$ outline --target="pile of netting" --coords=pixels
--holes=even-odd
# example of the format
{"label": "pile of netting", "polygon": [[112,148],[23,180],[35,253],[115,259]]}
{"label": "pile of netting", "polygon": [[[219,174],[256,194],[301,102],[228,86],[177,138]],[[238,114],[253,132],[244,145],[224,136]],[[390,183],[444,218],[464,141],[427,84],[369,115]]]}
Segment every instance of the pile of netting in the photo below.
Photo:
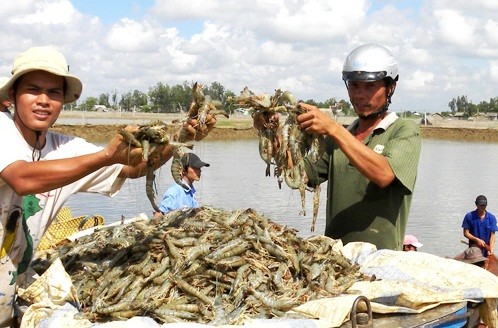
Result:
{"label": "pile of netting", "polygon": [[251,209],[227,211],[210,207],[203,208],[171,212],[160,221],[142,220],[127,224],[102,228],[94,233],[62,246],[48,256],[33,263],[34,271],[43,272],[55,258],[60,258],[75,285],[80,303],[80,308],[85,317],[95,322],[125,319],[135,316],[149,316],[162,323],[187,321],[213,325],[230,324],[240,324],[248,318],[290,318],[303,317],[290,309],[311,300],[339,296],[356,281],[368,279],[360,274],[357,267],[338,252],[333,251],[334,240],[320,236],[305,239],[298,237],[295,230],[271,221]]}

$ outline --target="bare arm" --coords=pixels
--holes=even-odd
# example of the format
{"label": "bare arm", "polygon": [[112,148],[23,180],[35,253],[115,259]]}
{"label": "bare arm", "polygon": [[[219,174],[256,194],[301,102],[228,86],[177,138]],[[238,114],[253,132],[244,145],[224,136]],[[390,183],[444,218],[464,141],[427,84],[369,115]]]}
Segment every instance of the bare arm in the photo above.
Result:
{"label": "bare arm", "polygon": [[[474,242],[476,243],[478,247],[483,248],[485,248],[486,247],[486,243],[481,239],[477,237],[470,233],[470,230],[466,229],[464,229],[464,237],[466,237],[469,241]],[[494,234],[493,235],[494,237]]]}
{"label": "bare arm", "polygon": [[490,241],[489,245],[490,249],[488,252],[488,254],[492,254],[494,252],[494,248],[495,244],[496,236],[495,232],[492,232],[490,237]]}
{"label": "bare arm", "polygon": [[[131,178],[137,178],[145,175],[147,163],[142,158],[142,148],[131,148],[121,135],[116,134],[103,150],[93,153],[65,159],[47,160],[34,162],[18,161],[9,165],[0,173],[0,177],[20,196],[44,192],[68,185],[103,167],[118,164],[124,164],[118,177]],[[194,120],[189,120],[187,126],[189,133],[186,141],[203,139],[212,129],[217,120],[208,114],[208,121],[202,132],[191,128],[198,123]],[[162,146],[152,155],[153,161],[152,165],[155,170],[167,162],[172,156],[172,146]],[[129,130],[134,130],[131,126]]]}
{"label": "bare arm", "polygon": [[95,171],[103,167],[119,163],[124,164],[137,165],[142,162],[142,154],[141,149],[130,149],[120,135],[116,135],[103,150],[93,153],[70,158],[53,160],[48,160],[33,162],[17,161],[9,165],[0,173],[0,177],[19,195],[26,195],[56,189],[74,182]]}
{"label": "bare arm", "polygon": [[385,157],[375,152],[353,136],[348,130],[324,113],[319,110],[314,106],[303,104],[300,105],[308,111],[298,116],[301,129],[309,133],[316,133],[328,136],[333,139],[354,166],[368,179],[382,188],[386,187],[395,180],[395,175],[389,163]]}

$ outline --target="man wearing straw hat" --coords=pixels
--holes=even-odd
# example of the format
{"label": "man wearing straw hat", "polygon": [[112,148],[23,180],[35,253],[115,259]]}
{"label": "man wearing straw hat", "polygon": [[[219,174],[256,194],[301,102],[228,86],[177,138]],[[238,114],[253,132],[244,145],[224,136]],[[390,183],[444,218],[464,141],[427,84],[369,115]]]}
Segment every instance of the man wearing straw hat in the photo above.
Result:
{"label": "man wearing straw hat", "polygon": [[[136,178],[145,175],[147,163],[142,160],[142,152],[140,148],[131,148],[118,133],[105,147],[98,147],[80,138],[54,133],[47,131],[56,121],[64,105],[75,101],[80,97],[82,90],[82,82],[75,76],[70,74],[68,65],[64,56],[52,47],[33,47],[15,57],[11,77],[0,89],[0,98],[8,97],[13,103],[14,113],[12,118],[6,115],[0,115],[0,145],[2,152],[0,159],[0,244],[0,327],[9,326],[12,320],[12,311],[16,289],[31,260],[34,250],[51,221],[72,193],[83,192],[99,193],[112,196],[120,189],[126,178]],[[170,146],[158,148],[151,156],[154,168],[158,168],[172,157],[172,150]],[[199,139],[195,134],[188,137]]]}

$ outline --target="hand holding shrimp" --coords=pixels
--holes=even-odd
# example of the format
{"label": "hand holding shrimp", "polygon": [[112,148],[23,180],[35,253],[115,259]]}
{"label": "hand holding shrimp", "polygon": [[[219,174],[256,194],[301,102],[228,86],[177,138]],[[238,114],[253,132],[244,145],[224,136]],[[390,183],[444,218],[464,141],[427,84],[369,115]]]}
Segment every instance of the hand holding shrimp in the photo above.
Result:
{"label": "hand holding shrimp", "polygon": [[334,125],[339,124],[328,115],[324,112],[320,110],[315,106],[309,104],[303,103],[298,103],[298,108],[304,110],[304,112],[297,116],[297,121],[302,131],[311,134],[315,133],[322,135],[332,135]]}

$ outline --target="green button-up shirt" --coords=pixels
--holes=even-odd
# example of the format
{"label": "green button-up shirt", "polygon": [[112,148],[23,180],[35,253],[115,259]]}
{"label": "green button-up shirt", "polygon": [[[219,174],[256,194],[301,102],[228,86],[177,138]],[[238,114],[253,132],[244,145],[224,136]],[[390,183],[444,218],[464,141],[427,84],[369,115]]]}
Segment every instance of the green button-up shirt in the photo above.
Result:
{"label": "green button-up shirt", "polygon": [[[381,188],[369,180],[356,169],[338,146],[328,139],[328,148],[320,160],[313,164],[309,158],[305,160],[308,177],[311,185],[316,185],[328,180],[327,214],[325,235],[335,239],[342,239],[344,244],[354,241],[369,242],[376,245],[378,249],[388,249],[401,250],[414,188],[416,180],[421,144],[420,128],[414,121],[398,118],[395,113],[390,113],[379,123],[368,137],[364,140],[364,144],[376,152],[386,157],[396,177],[394,181],[387,187]],[[358,124],[358,119],[348,127],[348,131],[354,131]]]}

